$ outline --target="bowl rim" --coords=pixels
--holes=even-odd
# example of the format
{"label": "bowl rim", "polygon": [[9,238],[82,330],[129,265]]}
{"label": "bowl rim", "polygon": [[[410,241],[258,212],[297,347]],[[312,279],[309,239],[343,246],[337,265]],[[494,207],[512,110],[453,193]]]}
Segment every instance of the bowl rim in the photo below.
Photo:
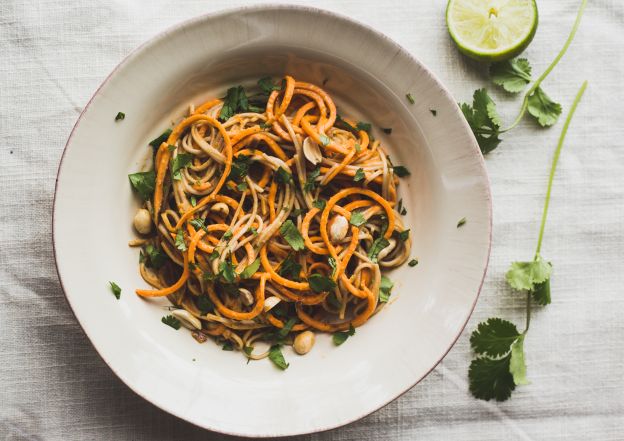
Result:
{"label": "bowl rim", "polygon": [[[63,163],[71,141],[85,114],[100,91],[116,73],[119,69],[128,64],[142,52],[167,39],[170,34],[188,26],[208,20],[243,12],[248,13],[271,10],[293,10],[298,12],[325,15],[333,19],[349,23],[385,42],[422,69],[439,85],[441,93],[449,100],[455,101],[453,97],[444,84],[429,68],[396,41],[369,25],[340,13],[312,6],[276,3],[261,4],[221,9],[180,21],[160,31],[129,52],[104,79],[89,99],[77,119],[65,143],[56,174],[51,218],[52,226],[52,244],[56,271],[64,297],[73,315],[97,354],[118,378],[134,393],[157,408],[198,428],[227,435],[251,438],[250,434],[225,430],[191,421],[171,406],[162,405],[147,398],[139,388],[127,382],[124,377],[108,361],[99,351],[85,325],[79,319],[65,288],[60,270],[59,270],[55,228],[56,222],[57,196],[59,188],[59,177],[63,168]],[[469,312],[465,321],[441,356],[424,374],[408,385],[399,393],[371,409],[367,410],[355,417],[315,429],[294,432],[289,434],[261,434],[252,436],[261,438],[293,436],[324,432],[348,425],[370,415],[398,399],[417,385],[435,369],[451,350],[463,332],[472,316],[485,281],[491,255],[493,218],[491,185],[484,158],[467,122],[457,106],[455,111],[468,133],[471,141],[472,153],[477,156],[480,168],[485,179],[487,206],[488,247],[481,280]]]}

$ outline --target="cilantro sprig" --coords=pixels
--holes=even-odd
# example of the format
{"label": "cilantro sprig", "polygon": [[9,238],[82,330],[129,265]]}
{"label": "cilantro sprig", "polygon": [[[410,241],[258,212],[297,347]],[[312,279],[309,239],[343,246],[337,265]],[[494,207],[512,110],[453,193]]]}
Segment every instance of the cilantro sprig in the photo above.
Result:
{"label": "cilantro sprig", "polygon": [[568,129],[575,112],[587,86],[585,81],[576,96],[565,122],[552,161],[538,239],[536,250],[532,260],[512,263],[506,275],[507,282],[512,289],[526,293],[526,320],[524,332],[520,332],[512,322],[498,318],[491,318],[479,324],[471,336],[470,343],[477,356],[472,362],[469,369],[469,387],[472,394],[477,398],[485,400],[495,399],[500,402],[508,399],[516,386],[527,384],[524,350],[524,342],[530,326],[532,301],[542,306],[550,303],[550,280],[552,265],[541,257],[541,249],[556,168]]}
{"label": "cilantro sprig", "polygon": [[[524,95],[520,110],[515,120],[507,128],[502,128],[502,121],[497,112],[495,103],[491,98],[485,88],[475,91],[472,105],[465,103],[459,105],[476,138],[482,153],[486,154],[497,148],[501,141],[500,135],[513,129],[521,122],[527,112],[543,127],[550,127],[557,122],[562,112],[561,105],[551,99],[541,87],[542,83],[557,65],[568,49],[578,29],[587,1],[582,0],[576,19],[568,37],[561,50],[545,71],[536,79]],[[531,81],[531,67],[527,59],[523,58],[511,60],[493,64],[490,68],[490,77],[494,83],[510,93],[520,93]]]}

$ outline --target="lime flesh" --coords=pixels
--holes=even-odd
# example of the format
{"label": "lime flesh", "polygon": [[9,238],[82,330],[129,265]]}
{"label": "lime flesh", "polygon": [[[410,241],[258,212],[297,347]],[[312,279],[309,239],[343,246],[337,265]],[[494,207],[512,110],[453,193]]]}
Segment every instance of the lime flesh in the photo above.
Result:
{"label": "lime flesh", "polygon": [[446,13],[447,27],[452,38],[461,52],[472,58],[482,61],[501,61],[515,57],[523,51],[531,42],[535,34],[538,23],[538,12],[535,0],[449,0]]}

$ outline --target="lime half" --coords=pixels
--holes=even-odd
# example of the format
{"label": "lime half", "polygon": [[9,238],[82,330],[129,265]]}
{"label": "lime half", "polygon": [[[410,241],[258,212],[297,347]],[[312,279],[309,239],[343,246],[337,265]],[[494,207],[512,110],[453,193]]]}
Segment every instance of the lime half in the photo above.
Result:
{"label": "lime half", "polygon": [[538,12],[535,0],[449,0],[446,13],[446,20],[450,35],[457,45],[461,52],[472,58],[482,61],[500,61],[512,58],[521,53],[531,42],[535,34],[538,23]]}

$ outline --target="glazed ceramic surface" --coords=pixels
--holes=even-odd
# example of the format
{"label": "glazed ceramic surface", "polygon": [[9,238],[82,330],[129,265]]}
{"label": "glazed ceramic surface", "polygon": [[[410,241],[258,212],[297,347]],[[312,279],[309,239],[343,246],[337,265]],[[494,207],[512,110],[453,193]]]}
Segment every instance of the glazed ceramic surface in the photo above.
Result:
{"label": "glazed ceramic surface", "polygon": [[[491,201],[488,179],[479,149],[453,98],[431,72],[390,39],[358,23],[322,10],[288,6],[266,6],[235,10],[194,19],[164,33],[136,50],[108,77],[83,112],[68,141],[58,173],[53,222],[57,269],[71,308],[101,357],[130,388],[162,409],[207,429],[246,436],[279,436],[306,433],[338,427],[369,414],[411,388],[437,365],[458,338],[474,307],[487,266],[491,237]],[[150,150],[147,144],[186,111],[188,104],[221,95],[233,84],[251,84],[266,74],[279,78],[285,74],[324,86],[334,98],[341,113],[372,122],[374,135],[386,146],[394,163],[406,166],[412,174],[401,180],[400,195],[408,212],[404,219],[413,236],[413,257],[420,261],[416,268],[405,265],[389,274],[395,284],[390,304],[340,347],[333,346],[330,336],[322,335],[309,355],[299,357],[287,347],[284,352],[290,367],[281,372],[267,360],[247,364],[241,354],[225,351],[210,342],[200,345],[183,328],[177,332],[161,323],[165,302],[148,302],[134,295],[134,288],[147,286],[138,274],[138,250],[126,246],[133,237],[132,218],[138,206],[126,176],[141,169]],[[114,298],[107,283],[112,279],[123,288],[120,301]],[[125,121],[113,121],[118,111],[126,112]],[[391,135],[384,134],[379,127],[392,127]],[[408,92],[416,99],[412,106],[405,97]],[[456,225],[462,217],[468,220],[460,229]]]}

